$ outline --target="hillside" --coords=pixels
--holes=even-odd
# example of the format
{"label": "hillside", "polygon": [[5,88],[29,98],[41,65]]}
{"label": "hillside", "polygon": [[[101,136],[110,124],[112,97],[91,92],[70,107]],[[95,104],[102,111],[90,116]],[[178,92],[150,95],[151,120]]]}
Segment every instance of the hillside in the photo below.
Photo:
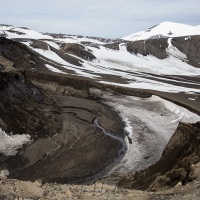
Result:
{"label": "hillside", "polygon": [[[10,25],[0,25],[0,148],[0,169],[3,186],[0,190],[0,197],[5,198],[7,193],[9,199],[21,197],[59,199],[67,198],[67,194],[74,198],[88,197],[92,199],[94,195],[104,198],[123,199],[139,198],[148,199],[164,198],[175,199],[174,194],[186,196],[190,193],[184,185],[190,185],[196,196],[198,196],[195,184],[200,180],[198,174],[200,158],[199,152],[200,90],[200,40],[199,27],[190,26],[164,22],[128,39],[108,39],[93,37],[88,37],[51,33],[41,33],[22,27],[18,28]],[[173,187],[178,184],[187,193],[181,194]],[[61,192],[51,193],[52,187]],[[34,187],[35,191],[31,193],[28,187]],[[136,191],[132,189],[147,190],[148,192]],[[165,189],[167,194],[160,192]],[[148,191],[158,191],[153,193]]]}
{"label": "hillside", "polygon": [[[20,43],[15,43],[18,49],[27,49],[30,53],[26,56],[33,55],[25,60],[22,53],[21,56],[24,63],[24,67],[29,70],[37,69],[43,71],[55,72],[61,74],[70,74],[78,76],[87,77],[106,83],[114,85],[119,85],[132,88],[140,88],[164,91],[178,91],[198,91],[197,88],[193,88],[192,84],[186,82],[187,80],[180,79],[180,75],[194,78],[194,75],[199,74],[200,70],[199,42],[199,36],[194,36],[186,38],[184,37],[173,38],[169,39],[165,38],[143,41],[129,42],[104,40],[96,38],[94,39],[85,37],[63,35],[55,37],[30,30],[26,28],[15,28],[11,26],[2,25],[0,29],[6,37]],[[176,83],[187,85],[184,88],[178,87]],[[16,67],[21,68],[16,62]],[[40,68],[37,67],[39,62]]]}

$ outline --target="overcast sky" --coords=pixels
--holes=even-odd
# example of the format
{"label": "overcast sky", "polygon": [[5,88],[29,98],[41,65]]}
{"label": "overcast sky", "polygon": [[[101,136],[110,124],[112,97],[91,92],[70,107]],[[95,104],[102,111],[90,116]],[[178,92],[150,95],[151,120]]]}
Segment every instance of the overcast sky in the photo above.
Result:
{"label": "overcast sky", "polygon": [[138,31],[142,30],[164,21],[169,21],[188,24],[191,25],[200,25],[200,0],[0,0],[0,24],[8,24],[16,26],[22,26],[42,32],[47,32],[86,35],[91,36],[109,37],[113,38],[125,36]]}

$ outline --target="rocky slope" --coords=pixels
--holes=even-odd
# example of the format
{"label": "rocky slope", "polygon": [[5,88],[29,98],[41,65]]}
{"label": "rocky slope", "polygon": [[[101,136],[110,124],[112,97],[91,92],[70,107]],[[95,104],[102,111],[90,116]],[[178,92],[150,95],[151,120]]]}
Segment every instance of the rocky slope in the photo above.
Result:
{"label": "rocky slope", "polygon": [[[22,75],[15,75],[15,77],[9,77],[2,72],[0,77],[1,85],[1,101],[0,106],[1,110],[0,117],[0,126],[6,133],[19,134],[29,134],[32,140],[31,144],[21,149],[16,156],[5,156],[1,154],[1,162],[0,166],[1,170],[5,169],[9,171],[10,177],[26,180],[33,180],[40,179],[46,181],[66,182],[87,180],[94,179],[100,172],[105,173],[112,165],[115,159],[119,157],[117,149],[121,149],[121,143],[104,134],[102,130],[94,124],[94,119],[98,117],[98,121],[105,129],[118,135],[123,138],[123,125],[116,113],[110,110],[106,106],[89,99],[77,97],[75,91],[72,97],[63,95],[53,89],[49,88],[48,91],[37,87]],[[65,86],[65,92],[73,89]],[[39,85],[45,88],[44,82]],[[53,83],[51,87],[57,87]],[[120,152],[125,153],[125,149]]]}
{"label": "rocky slope", "polygon": [[158,162],[146,169],[138,172],[132,176],[129,176],[123,179],[119,182],[119,186],[130,188],[135,188],[145,190],[155,191],[162,190],[167,188],[174,187],[179,181],[182,185],[186,185],[189,182],[193,181],[198,178],[194,173],[194,164],[200,163],[200,155],[199,151],[200,143],[199,139],[200,135],[200,123],[198,122],[195,124],[180,124],[168,143],[164,151],[163,151],[161,159]]}
{"label": "rocky slope", "polygon": [[[0,195],[1,199],[30,198],[63,199],[70,198],[94,199],[94,195],[100,199],[169,199],[184,198],[189,195],[198,199],[198,187],[194,184],[199,182],[199,135],[200,131],[199,122],[192,124],[179,122],[184,120],[188,121],[193,120],[191,113],[163,100],[154,99],[153,94],[171,101],[196,113],[200,114],[199,53],[200,36],[185,36],[171,35],[137,41],[109,40],[98,38],[71,36],[63,34],[43,34],[24,28],[16,28],[12,26],[0,25],[0,96],[0,131],[1,143],[5,137],[5,146],[9,149],[14,146],[12,153],[5,154],[5,147],[0,153],[0,169],[2,177],[8,176],[9,179],[1,179]],[[138,172],[132,171],[128,173],[108,174],[118,163],[131,163],[141,151],[143,153],[153,150],[146,142],[146,138],[158,145],[160,160],[148,168]],[[20,135],[30,137],[28,142],[17,145],[16,138]],[[174,125],[178,127],[174,135],[170,128],[164,131],[155,129],[155,123],[157,128]],[[60,183],[97,183],[89,186],[82,185],[50,184],[55,182]],[[152,160],[153,151],[144,155],[140,162]],[[154,193],[138,191],[134,189],[158,191]],[[173,135],[163,152],[162,151],[168,140],[169,135]],[[129,152],[135,152],[129,157],[125,157]],[[155,29],[153,28],[145,32],[152,33]],[[146,116],[140,117],[141,109]],[[140,166],[148,166],[143,163],[139,162]],[[159,191],[166,189],[166,194]],[[162,137],[165,142],[157,139]],[[191,191],[186,190],[191,185]],[[168,124],[162,125],[163,120]],[[181,193],[177,187],[183,189]],[[129,160],[126,162],[122,158]]]}
{"label": "rocky slope", "polygon": [[[156,57],[159,59],[165,59],[170,55],[174,55],[172,54],[176,52],[173,51],[177,51],[177,55],[173,54],[178,57],[189,64],[195,67],[200,67],[200,59],[199,55],[200,47],[200,36],[193,36],[189,37],[177,37],[169,40],[168,38],[156,39],[158,40],[152,39],[146,41],[146,42],[142,41],[128,42],[127,45],[127,50],[131,53],[144,55],[143,56],[151,55]],[[172,45],[171,48],[168,48],[169,42]],[[186,57],[183,56],[185,53]],[[183,54],[179,53],[182,52]]]}

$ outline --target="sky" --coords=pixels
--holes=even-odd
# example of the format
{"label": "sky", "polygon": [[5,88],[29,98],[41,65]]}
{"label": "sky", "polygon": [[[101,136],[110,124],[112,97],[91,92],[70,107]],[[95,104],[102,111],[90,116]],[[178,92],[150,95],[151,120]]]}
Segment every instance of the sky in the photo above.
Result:
{"label": "sky", "polygon": [[136,32],[141,31],[160,23],[164,21],[168,21],[187,24],[190,25],[200,25],[200,0],[0,0],[0,24],[7,24],[19,27],[27,27],[36,31],[43,32],[59,33],[80,35],[89,36],[95,36],[107,38],[119,38]]}

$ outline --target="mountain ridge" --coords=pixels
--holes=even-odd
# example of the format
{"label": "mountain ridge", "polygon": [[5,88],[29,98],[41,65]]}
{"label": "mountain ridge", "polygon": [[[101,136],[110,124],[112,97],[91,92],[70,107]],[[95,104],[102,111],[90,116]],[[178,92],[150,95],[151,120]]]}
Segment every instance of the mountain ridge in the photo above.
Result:
{"label": "mountain ridge", "polygon": [[144,40],[151,39],[159,38],[174,37],[189,36],[196,35],[200,35],[200,25],[194,26],[178,23],[177,23],[165,21],[163,22],[146,29],[146,30],[134,33],[124,37],[122,37],[122,39],[132,41]]}
{"label": "mountain ridge", "polygon": [[33,39],[56,39],[56,38],[60,39],[69,38],[81,41],[86,41],[93,42],[101,44],[116,42],[121,40],[134,41],[152,39],[174,37],[191,36],[196,35],[200,35],[200,25],[198,25],[194,26],[185,24],[166,21],[165,21],[158,24],[152,26],[142,31],[132,33],[132,34],[119,38],[107,38],[91,36],[87,36],[77,35],[62,33],[56,33],[38,32],[30,29],[26,27],[16,27],[12,25],[2,24],[0,24],[0,35],[7,37],[11,39],[16,37],[19,38],[27,38],[29,37]]}

